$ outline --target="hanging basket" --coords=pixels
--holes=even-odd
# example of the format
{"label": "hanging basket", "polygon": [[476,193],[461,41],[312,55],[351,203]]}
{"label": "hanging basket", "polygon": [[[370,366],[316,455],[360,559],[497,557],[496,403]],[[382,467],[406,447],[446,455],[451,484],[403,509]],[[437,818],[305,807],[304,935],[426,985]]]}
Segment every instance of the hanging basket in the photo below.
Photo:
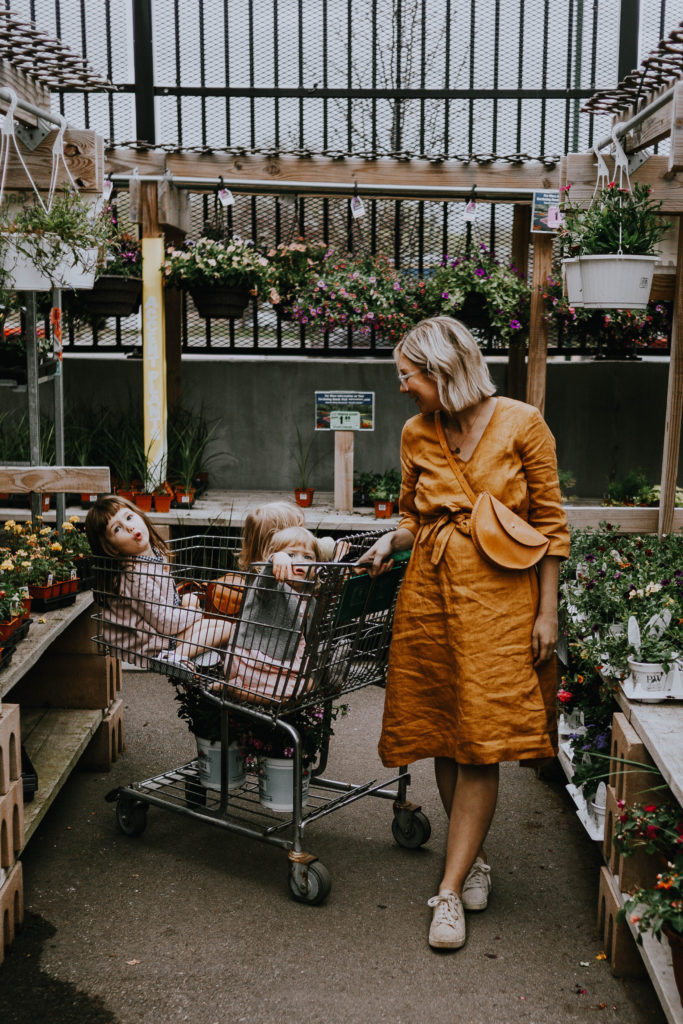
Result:
{"label": "hanging basket", "polygon": [[248,288],[212,286],[194,286],[188,289],[199,315],[203,318],[210,318],[221,319],[242,317],[250,299],[250,292]]}
{"label": "hanging basket", "polygon": [[[45,235],[39,240],[27,235],[20,236],[6,235],[1,246],[3,254],[3,268],[5,272],[5,286],[11,291],[48,291],[54,288],[67,289],[91,289],[94,285],[98,248],[75,249],[75,253],[61,243],[57,235]],[[53,268],[48,271],[39,267],[44,258],[39,254],[51,246],[59,257],[53,264]]]}
{"label": "hanging basket", "polygon": [[600,309],[646,309],[649,299],[657,256],[615,255],[587,255],[564,260],[562,264],[568,300],[571,306]]}
{"label": "hanging basket", "polygon": [[142,292],[142,278],[119,275],[101,275],[95,280],[93,288],[84,295],[79,297],[82,306],[88,314],[94,317],[127,317],[139,312]]}

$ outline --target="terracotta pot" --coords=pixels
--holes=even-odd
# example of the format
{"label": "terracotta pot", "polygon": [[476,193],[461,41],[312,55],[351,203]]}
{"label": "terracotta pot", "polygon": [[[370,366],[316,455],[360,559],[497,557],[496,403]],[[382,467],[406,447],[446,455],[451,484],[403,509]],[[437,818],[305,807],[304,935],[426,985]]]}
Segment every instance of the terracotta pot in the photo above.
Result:
{"label": "terracotta pot", "polygon": [[294,492],[296,503],[301,507],[311,507],[314,493],[314,488],[297,488]]}
{"label": "terracotta pot", "polygon": [[133,491],[125,488],[116,488],[116,494],[120,497],[130,502],[133,502]]}
{"label": "terracotta pot", "polygon": [[170,511],[172,499],[172,495],[166,493],[162,494],[158,494],[154,495],[154,508],[157,513],[167,513]]}
{"label": "terracotta pot", "polygon": [[175,502],[178,507],[186,507],[191,508],[194,502],[195,492],[193,488],[188,492],[183,489],[177,487],[175,490]]}
{"label": "terracotta pot", "polygon": [[0,644],[5,644],[10,638],[22,621],[22,617],[18,615],[14,617],[14,618],[0,622]]}
{"label": "terracotta pot", "polygon": [[671,951],[673,972],[682,1006],[683,1004],[683,935],[666,926],[663,930],[668,939]]}
{"label": "terracotta pot", "polygon": [[393,513],[393,501],[379,500],[374,501],[375,518],[389,518]]}
{"label": "terracotta pot", "polygon": [[146,512],[151,512],[152,508],[153,495],[143,492],[133,492],[133,502],[142,510]]}

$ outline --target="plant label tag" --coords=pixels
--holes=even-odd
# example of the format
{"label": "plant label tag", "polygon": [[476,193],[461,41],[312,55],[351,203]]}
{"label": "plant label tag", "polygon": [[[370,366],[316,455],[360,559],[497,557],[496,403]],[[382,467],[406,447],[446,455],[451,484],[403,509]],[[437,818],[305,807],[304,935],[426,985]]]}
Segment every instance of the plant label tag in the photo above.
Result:
{"label": "plant label tag", "polygon": [[53,573],[49,573],[47,576],[47,586],[51,586],[52,585],[54,581],[54,577]]}
{"label": "plant label tag", "polygon": [[635,616],[630,616],[628,620],[627,629],[627,635],[629,642],[636,650],[640,651],[641,639],[641,634],[638,622]]}
{"label": "plant label tag", "polygon": [[352,215],[355,219],[359,219],[365,215],[365,210],[363,202],[360,196],[353,196],[350,201],[350,206]]}
{"label": "plant label tag", "polygon": [[560,228],[563,222],[563,218],[560,210],[557,205],[549,205],[547,219],[549,228],[554,229]]}
{"label": "plant label tag", "polygon": [[465,206],[464,217],[465,222],[475,223],[477,212],[476,207],[476,203],[474,200],[470,200]]}
{"label": "plant label tag", "polygon": [[78,578],[78,574],[76,569],[74,568],[73,568],[70,573],[70,580],[74,580]]}
{"label": "plant label tag", "polygon": [[109,179],[105,179],[103,186],[103,197],[105,201],[108,201],[112,194],[114,187],[113,182]]}
{"label": "plant label tag", "polygon": [[230,206],[234,206],[234,198],[230,190],[226,188],[221,188],[218,192],[218,197],[221,204],[224,208]]}

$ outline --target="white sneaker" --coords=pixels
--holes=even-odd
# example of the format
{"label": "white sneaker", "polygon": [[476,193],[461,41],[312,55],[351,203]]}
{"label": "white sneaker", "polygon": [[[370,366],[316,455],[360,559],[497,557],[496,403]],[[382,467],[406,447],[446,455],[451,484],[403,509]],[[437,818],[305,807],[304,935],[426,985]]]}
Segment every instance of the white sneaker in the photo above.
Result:
{"label": "white sneaker", "polygon": [[486,909],[492,885],[490,874],[492,868],[478,856],[467,874],[463,887],[462,900],[464,909],[468,911],[478,911]]}
{"label": "white sneaker", "polygon": [[428,906],[433,907],[434,911],[429,933],[429,945],[435,948],[447,948],[456,949],[462,947],[466,940],[466,926],[462,903],[460,897],[454,892],[450,890],[444,890],[428,900]]}

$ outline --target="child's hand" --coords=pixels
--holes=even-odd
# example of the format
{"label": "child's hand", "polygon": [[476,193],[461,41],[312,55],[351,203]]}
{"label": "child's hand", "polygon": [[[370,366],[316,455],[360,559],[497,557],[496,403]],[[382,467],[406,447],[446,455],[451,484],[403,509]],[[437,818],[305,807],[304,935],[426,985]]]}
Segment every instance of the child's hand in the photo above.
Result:
{"label": "child's hand", "polygon": [[273,574],[276,579],[281,582],[287,582],[293,578],[292,569],[292,559],[285,551],[277,551],[271,557],[271,561],[273,568]]}
{"label": "child's hand", "polygon": [[181,596],[181,607],[190,609],[201,610],[201,605],[196,593],[189,592]]}

